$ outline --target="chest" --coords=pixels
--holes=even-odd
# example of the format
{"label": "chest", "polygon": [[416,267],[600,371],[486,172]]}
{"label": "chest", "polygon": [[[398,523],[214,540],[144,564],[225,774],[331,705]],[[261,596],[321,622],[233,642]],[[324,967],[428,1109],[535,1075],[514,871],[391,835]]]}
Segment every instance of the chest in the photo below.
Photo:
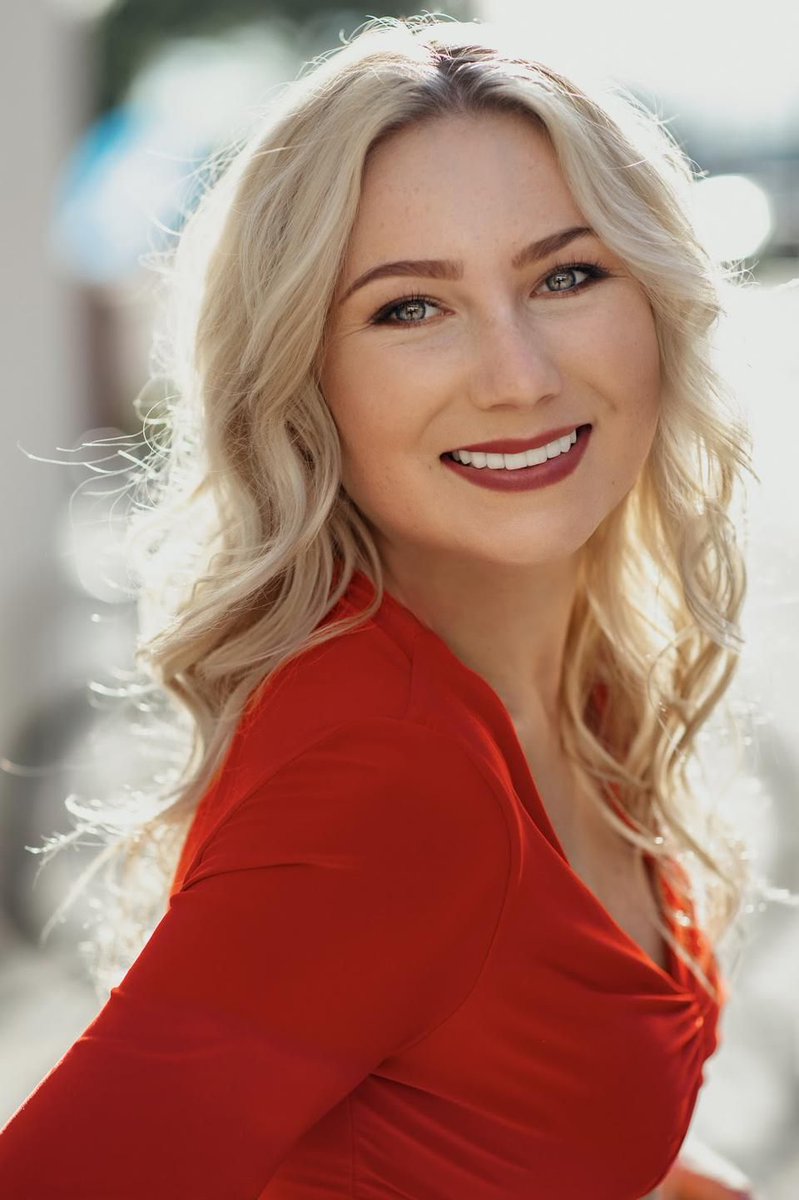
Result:
{"label": "chest", "polygon": [[640,851],[614,830],[600,812],[586,782],[581,782],[572,766],[564,756],[542,746],[540,739],[520,738],[536,789],[572,870],[577,874],[614,920],[662,970],[667,970],[666,946],[656,923],[658,911],[654,885]]}
{"label": "chest", "polygon": [[[394,1180],[384,1193],[424,1200],[468,1194],[470,1200],[556,1197],[560,1200],[632,1200],[649,1192],[683,1138],[702,1057],[711,1046],[712,1030],[703,1025],[691,996],[647,965],[657,947],[638,911],[648,903],[629,864],[636,852],[614,844],[556,759],[547,764],[538,753],[530,765],[571,869],[549,848],[550,833],[516,767],[504,777],[512,853],[502,915],[476,980],[455,1012],[428,1035],[382,1063],[362,1089],[363,1108],[342,1118],[342,1132],[349,1137],[354,1124],[363,1153],[379,1157],[359,1167],[362,1177],[379,1169],[402,1129],[402,1168],[419,1169],[415,1176]],[[457,1174],[436,1180],[435,1163],[458,1163]],[[376,1115],[380,1126],[369,1128],[369,1112]],[[640,958],[631,951],[637,940],[643,952]]]}

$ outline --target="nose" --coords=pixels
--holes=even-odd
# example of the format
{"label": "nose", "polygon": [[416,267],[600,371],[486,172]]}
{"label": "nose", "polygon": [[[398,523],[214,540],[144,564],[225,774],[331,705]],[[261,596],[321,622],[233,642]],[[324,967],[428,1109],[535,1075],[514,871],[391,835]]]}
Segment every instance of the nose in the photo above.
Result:
{"label": "nose", "polygon": [[502,317],[493,316],[479,327],[473,338],[473,357],[469,374],[471,398],[475,406],[489,408],[503,407],[527,409],[559,395],[564,385],[556,349],[544,326],[512,312],[508,312]]}

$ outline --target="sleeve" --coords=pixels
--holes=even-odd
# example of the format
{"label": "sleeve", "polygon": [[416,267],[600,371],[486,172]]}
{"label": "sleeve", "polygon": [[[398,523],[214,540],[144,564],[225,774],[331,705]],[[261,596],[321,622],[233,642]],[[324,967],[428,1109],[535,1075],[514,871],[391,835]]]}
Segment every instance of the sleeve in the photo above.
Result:
{"label": "sleeve", "polygon": [[248,1200],[259,1194],[295,1142],[388,1056],[421,1039],[457,1009],[478,978],[500,919],[510,870],[508,827],[492,782],[466,748],[449,736],[405,721],[374,717],[335,728],[242,798],[201,846],[169,908],[129,971],[92,1023],[14,1115],[0,1137],[0,1194],[20,1200],[127,1200],[214,1197]]}

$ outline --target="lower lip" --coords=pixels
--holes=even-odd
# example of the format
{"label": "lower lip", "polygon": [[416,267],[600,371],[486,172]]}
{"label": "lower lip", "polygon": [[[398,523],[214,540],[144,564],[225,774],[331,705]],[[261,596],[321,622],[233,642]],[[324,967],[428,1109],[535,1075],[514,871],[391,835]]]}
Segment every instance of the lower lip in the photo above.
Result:
{"label": "lower lip", "polygon": [[459,476],[480,487],[502,491],[525,491],[545,487],[558,482],[573,473],[584,455],[592,429],[591,425],[578,428],[576,441],[569,450],[541,464],[514,470],[471,467],[449,458],[441,458],[442,463]]}

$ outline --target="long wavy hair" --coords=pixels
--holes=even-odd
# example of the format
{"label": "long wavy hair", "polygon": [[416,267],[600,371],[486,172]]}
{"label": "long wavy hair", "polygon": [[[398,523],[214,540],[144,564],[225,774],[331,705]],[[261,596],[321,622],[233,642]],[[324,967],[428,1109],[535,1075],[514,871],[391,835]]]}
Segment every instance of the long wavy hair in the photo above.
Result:
{"label": "long wavy hair", "polygon": [[[169,259],[169,303],[158,339],[157,371],[171,382],[157,407],[139,409],[148,452],[132,471],[129,546],[139,605],[138,673],[127,689],[138,731],[157,722],[173,764],[127,802],[69,806],[77,827],[49,850],[93,831],[105,842],[66,903],[95,876],[105,881],[95,934],[81,946],[100,994],[120,979],[163,913],[180,851],[198,803],[221,768],[248,701],[260,683],[298,655],[369,620],[383,599],[381,563],[365,519],[342,487],[340,440],[318,384],[331,302],[356,215],[364,167],[375,145],[411,123],[451,114],[520,113],[549,138],[571,192],[590,225],[645,289],[654,314],[661,358],[662,402],[656,437],[637,483],[583,547],[580,582],[566,643],[561,712],[563,747],[594,790],[603,815],[622,837],[650,854],[677,891],[701,899],[703,930],[714,947],[734,923],[749,879],[746,850],[734,829],[703,811],[689,772],[701,731],[730,686],[742,645],[739,623],[747,574],[733,513],[750,460],[750,435],[713,360],[713,331],[723,311],[721,285],[733,286],[704,250],[690,217],[694,167],[665,126],[622,87],[580,84],[504,45],[504,34],[488,26],[424,17],[370,20],[345,45],[313,61],[269,106],[252,135],[214,160],[214,175]],[[377,595],[363,616],[320,624],[342,596],[356,567],[372,579]],[[705,964],[660,924],[664,938],[715,995]]]}

